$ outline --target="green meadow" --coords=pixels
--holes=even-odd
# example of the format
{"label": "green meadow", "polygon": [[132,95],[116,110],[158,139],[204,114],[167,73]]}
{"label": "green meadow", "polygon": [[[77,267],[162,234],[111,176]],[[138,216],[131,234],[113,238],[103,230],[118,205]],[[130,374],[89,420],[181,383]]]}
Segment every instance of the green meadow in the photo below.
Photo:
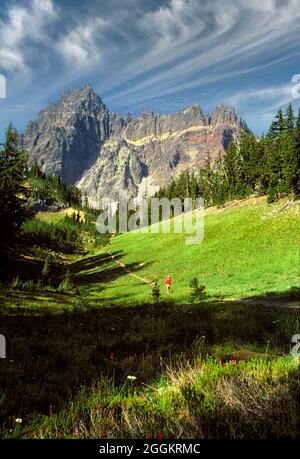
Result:
{"label": "green meadow", "polygon": [[[183,304],[190,301],[190,282],[195,276],[204,287],[211,301],[245,299],[273,293],[283,293],[299,287],[299,203],[283,200],[269,205],[263,197],[233,202],[226,206],[210,208],[205,212],[204,223],[204,238],[202,242],[190,245],[186,243],[187,233],[152,233],[152,227],[148,227],[148,233],[135,231],[112,237],[107,245],[100,246],[84,231],[80,236],[80,247],[77,251],[53,252],[52,268],[56,278],[62,280],[66,270],[69,270],[74,286],[79,287],[92,306],[135,304],[151,301],[151,283],[157,279],[162,300],[170,299]],[[47,306],[61,307],[61,302],[65,302],[66,307],[74,302],[74,295],[70,292],[62,297],[58,292],[47,291],[46,296],[48,302]],[[30,295],[28,304],[26,293],[15,290],[13,296],[18,295],[20,306],[38,306],[40,297],[44,297],[44,292],[37,295]],[[63,212],[50,214],[42,213],[38,214],[36,220],[57,226],[65,216]],[[42,260],[37,259],[34,253],[32,260],[35,270],[30,265],[25,277],[42,268]],[[171,295],[167,296],[164,281],[167,274],[171,275],[173,282]],[[2,298],[6,302],[11,302],[5,293]]]}
{"label": "green meadow", "polygon": [[284,292],[299,285],[299,204],[295,203],[286,207],[287,202],[283,200],[273,204],[267,204],[265,198],[251,198],[224,207],[207,209],[204,220],[204,241],[198,244],[186,245],[186,234],[151,233],[151,226],[148,233],[130,232],[112,238],[110,247],[104,249],[98,259],[96,254],[88,272],[85,268],[75,276],[80,284],[88,273],[95,276],[95,282],[98,272],[100,280],[88,288],[88,292],[102,301],[107,301],[115,303],[122,302],[149,301],[149,286],[126,273],[122,276],[111,276],[108,283],[101,283],[101,271],[108,269],[113,271],[114,261],[105,255],[108,250],[116,259],[126,265],[130,271],[149,282],[157,279],[162,297],[166,298],[164,282],[167,273],[173,278],[173,291],[170,297],[177,302],[185,302],[189,300],[190,292],[189,283],[193,277],[197,277],[200,283],[205,286],[210,297],[216,299],[237,299],[263,295],[269,292]]}
{"label": "green meadow", "polygon": [[[7,267],[10,278],[0,289],[0,332],[5,335],[8,345],[8,358],[1,362],[0,385],[0,438],[298,438],[299,358],[290,355],[292,337],[299,332],[299,203],[285,199],[268,205],[266,199],[253,197],[206,210],[204,239],[200,244],[186,245],[186,234],[150,233],[133,232],[117,235],[108,239],[99,239],[85,227],[65,219],[65,213],[40,213],[24,226],[22,239],[12,267]],[[201,301],[191,297],[190,281],[196,277],[209,296]],[[166,273],[173,277],[172,293],[167,296],[164,284]],[[160,290],[160,299],[153,301],[151,286],[156,279]]]}

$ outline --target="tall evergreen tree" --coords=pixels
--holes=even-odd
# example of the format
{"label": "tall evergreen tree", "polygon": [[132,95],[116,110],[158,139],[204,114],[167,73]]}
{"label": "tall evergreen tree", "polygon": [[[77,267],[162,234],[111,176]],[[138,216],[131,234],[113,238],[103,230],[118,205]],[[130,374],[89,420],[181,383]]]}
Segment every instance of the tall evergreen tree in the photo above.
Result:
{"label": "tall evergreen tree", "polygon": [[227,186],[228,198],[231,199],[235,196],[238,191],[238,186],[240,174],[240,170],[241,166],[240,156],[237,144],[235,140],[232,140],[229,145],[226,152],[224,160],[224,171],[225,179]]}
{"label": "tall evergreen tree", "polygon": [[294,134],[295,126],[295,118],[293,108],[291,103],[290,103],[287,108],[286,113],[285,122],[285,126],[287,130],[290,134]]}
{"label": "tall evergreen tree", "polygon": [[292,170],[293,170],[291,181],[292,185],[292,188],[295,194],[299,199],[300,195],[300,108],[299,110],[297,120],[295,138],[294,150],[294,154],[292,164],[293,162],[293,166]]}
{"label": "tall evergreen tree", "polygon": [[281,132],[282,133],[286,128],[286,124],[282,109],[279,109],[276,115],[275,119],[271,124],[270,128],[268,132],[268,136],[275,140],[277,140]]}
{"label": "tall evergreen tree", "polygon": [[27,191],[23,184],[25,178],[26,168],[26,160],[24,152],[18,146],[18,135],[15,129],[10,125],[6,132],[6,139],[4,144],[4,148],[0,153],[0,210],[1,214],[0,243],[0,251],[2,257],[7,255],[9,246],[13,241],[16,234],[22,224],[31,214],[27,208]]}

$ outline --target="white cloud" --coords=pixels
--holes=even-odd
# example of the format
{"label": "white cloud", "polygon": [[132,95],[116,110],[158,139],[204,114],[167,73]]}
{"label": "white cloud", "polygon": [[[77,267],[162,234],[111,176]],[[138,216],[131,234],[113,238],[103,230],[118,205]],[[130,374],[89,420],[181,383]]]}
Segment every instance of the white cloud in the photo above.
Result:
{"label": "white cloud", "polygon": [[[57,96],[63,88],[74,86],[85,79],[93,82],[97,74],[100,86],[96,88],[109,104],[113,103],[119,106],[140,105],[143,101],[175,94],[179,91],[201,90],[214,83],[222,91],[222,83],[239,78],[239,91],[231,97],[232,89],[228,97],[236,105],[244,106],[255,101],[263,101],[269,106],[288,99],[288,95],[284,87],[264,88],[258,82],[255,88],[242,91],[241,75],[253,72],[254,79],[263,68],[274,65],[275,70],[280,67],[280,60],[296,59],[300,33],[300,15],[299,0],[180,0],[164,0],[161,7],[156,7],[147,0],[104,0],[91,2],[88,9],[81,5],[80,13],[72,3],[58,7],[54,0],[6,0],[15,2],[0,12],[0,71],[18,79],[13,90],[16,98],[26,86],[30,90],[33,84],[32,103],[41,103],[48,98]],[[10,78],[9,86],[12,95],[12,83]],[[45,87],[44,78],[48,81]]]}
{"label": "white cloud", "polygon": [[257,101],[261,101],[268,105],[276,108],[286,104],[292,101],[292,84],[283,85],[264,87],[265,88],[250,89],[239,91],[232,95],[226,98],[226,102],[237,107],[250,102]]}
{"label": "white cloud", "polygon": [[91,18],[85,23],[79,24],[70,30],[64,35],[63,34],[54,49],[62,56],[66,63],[81,67],[89,66],[89,68],[99,62],[100,62],[102,54],[102,49],[99,43],[100,39],[104,40],[104,30],[109,27],[109,22],[99,17]]}
{"label": "white cloud", "polygon": [[[221,79],[225,66],[242,73],[253,67],[259,58],[265,59],[274,54],[274,61],[277,50],[283,55],[299,40],[300,26],[300,12],[298,0],[287,0],[284,4],[271,0],[264,2],[256,0],[249,2],[245,0],[213,0],[208,3],[200,0],[173,0],[164,7],[144,15],[137,22],[136,27],[143,30],[149,41],[142,54],[122,68],[122,77],[129,80],[132,75],[136,77],[148,71],[157,69],[157,72],[148,75],[138,83],[130,86],[121,92],[117,91],[111,100],[132,96],[136,102],[145,97],[155,97],[177,90],[181,85],[186,89],[195,85],[195,74],[198,74],[199,85],[210,67],[215,67],[210,71],[211,77]],[[113,77],[109,85],[114,83]]]}
{"label": "white cloud", "polygon": [[28,7],[24,7],[16,5],[10,7],[6,19],[0,20],[0,64],[3,69],[9,71],[13,70],[24,71],[28,70],[27,65],[27,48],[28,42],[41,42],[45,41],[47,36],[45,27],[56,17],[56,12],[51,0],[31,0]]}

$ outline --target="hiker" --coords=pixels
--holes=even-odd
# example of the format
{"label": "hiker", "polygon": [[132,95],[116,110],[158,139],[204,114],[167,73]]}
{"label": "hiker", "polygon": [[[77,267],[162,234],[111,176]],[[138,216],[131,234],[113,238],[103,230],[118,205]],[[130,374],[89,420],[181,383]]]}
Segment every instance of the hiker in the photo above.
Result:
{"label": "hiker", "polygon": [[170,276],[171,275],[167,275],[165,282],[166,288],[167,289],[167,293],[170,294],[171,292],[171,288],[172,280]]}

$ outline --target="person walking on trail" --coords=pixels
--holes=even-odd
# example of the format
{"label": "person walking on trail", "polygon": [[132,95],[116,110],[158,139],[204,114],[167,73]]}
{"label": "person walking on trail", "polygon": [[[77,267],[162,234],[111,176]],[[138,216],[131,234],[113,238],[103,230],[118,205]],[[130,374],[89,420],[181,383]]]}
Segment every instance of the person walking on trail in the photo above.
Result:
{"label": "person walking on trail", "polygon": [[165,282],[166,287],[167,291],[167,294],[170,294],[171,292],[171,288],[172,280],[170,276],[171,275],[167,275]]}

